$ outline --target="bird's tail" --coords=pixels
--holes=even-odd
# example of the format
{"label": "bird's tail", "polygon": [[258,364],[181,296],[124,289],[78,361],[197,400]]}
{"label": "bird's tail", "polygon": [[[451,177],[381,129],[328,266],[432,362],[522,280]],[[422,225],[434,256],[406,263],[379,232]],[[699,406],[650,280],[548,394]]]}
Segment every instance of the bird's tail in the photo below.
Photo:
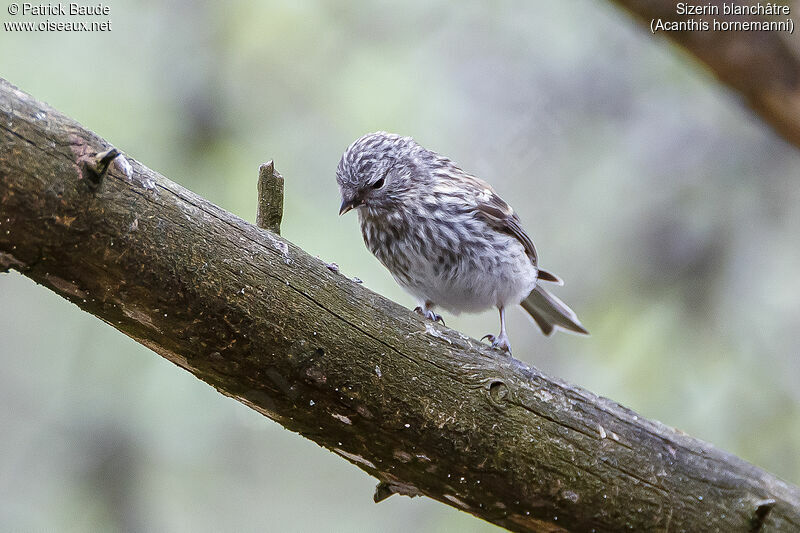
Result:
{"label": "bird's tail", "polygon": [[537,285],[527,298],[521,302],[522,307],[530,314],[545,335],[550,335],[556,327],[572,332],[588,335],[588,331],[582,326],[576,315],[566,304],[537,284]]}

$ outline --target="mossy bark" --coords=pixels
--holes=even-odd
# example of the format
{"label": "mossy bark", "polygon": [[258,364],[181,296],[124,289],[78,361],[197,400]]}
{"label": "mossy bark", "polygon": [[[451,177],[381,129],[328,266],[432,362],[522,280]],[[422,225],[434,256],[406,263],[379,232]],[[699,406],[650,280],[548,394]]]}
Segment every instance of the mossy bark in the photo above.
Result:
{"label": "mossy bark", "polygon": [[509,529],[519,531],[606,531],[635,530],[705,531],[800,530],[800,490],[731,455],[581,389],[549,377],[452,330],[430,322],[359,285],[277,235],[253,226],[122,154],[109,161],[109,143],[4,81],[0,81],[0,270],[16,269],[200,378],[217,389],[334,452],[380,480],[376,500],[394,493],[428,496]]}

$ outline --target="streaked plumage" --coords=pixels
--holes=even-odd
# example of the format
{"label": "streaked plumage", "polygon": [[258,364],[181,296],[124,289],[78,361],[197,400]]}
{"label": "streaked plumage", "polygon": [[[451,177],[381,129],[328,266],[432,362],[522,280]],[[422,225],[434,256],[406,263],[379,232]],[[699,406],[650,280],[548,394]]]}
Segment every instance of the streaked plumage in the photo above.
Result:
{"label": "streaked plumage", "polygon": [[504,309],[521,303],[547,335],[557,327],[580,333],[586,333],[571,310],[537,284],[539,280],[561,282],[558,278],[538,268],[538,258],[534,246],[513,210],[487,183],[464,172],[450,160],[419,145],[411,138],[378,131],[359,138],[344,152],[336,172],[342,200],[340,215],[357,207],[363,238],[368,248],[392,274],[396,281],[416,299],[419,305],[417,311],[431,319],[440,320],[433,308],[438,306],[454,313],[480,311],[495,305],[501,312],[501,333],[496,337],[489,335],[494,346],[510,351],[505,329]]}

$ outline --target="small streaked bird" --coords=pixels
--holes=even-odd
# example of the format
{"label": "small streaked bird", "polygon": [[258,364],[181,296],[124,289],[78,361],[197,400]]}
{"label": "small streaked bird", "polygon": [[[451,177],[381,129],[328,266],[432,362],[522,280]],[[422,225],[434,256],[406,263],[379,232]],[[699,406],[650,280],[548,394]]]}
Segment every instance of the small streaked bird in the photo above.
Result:
{"label": "small streaked bird", "polygon": [[557,328],[587,335],[574,312],[541,285],[541,281],[563,284],[558,277],[539,268],[536,250],[513,210],[487,183],[461,170],[451,160],[421,146],[411,138],[378,131],[359,138],[348,147],[338,164],[337,180],[341,195],[340,215],[356,208],[365,245],[391,273],[397,282],[416,299],[418,306],[415,311],[431,320],[444,322],[434,310],[438,307],[455,313],[480,311],[493,306],[500,310],[500,331],[498,335],[486,335],[494,347],[511,353],[505,322],[505,309],[520,303],[547,336]]}

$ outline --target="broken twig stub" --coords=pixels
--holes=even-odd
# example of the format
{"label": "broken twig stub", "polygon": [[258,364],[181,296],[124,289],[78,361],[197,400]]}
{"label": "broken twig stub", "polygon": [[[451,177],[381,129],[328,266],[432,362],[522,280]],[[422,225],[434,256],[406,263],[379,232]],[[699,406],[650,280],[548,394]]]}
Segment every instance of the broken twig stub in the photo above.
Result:
{"label": "broken twig stub", "polygon": [[258,194],[257,223],[258,227],[271,231],[279,235],[283,211],[284,181],[283,177],[275,170],[273,160],[261,165],[259,169],[258,188]]}

